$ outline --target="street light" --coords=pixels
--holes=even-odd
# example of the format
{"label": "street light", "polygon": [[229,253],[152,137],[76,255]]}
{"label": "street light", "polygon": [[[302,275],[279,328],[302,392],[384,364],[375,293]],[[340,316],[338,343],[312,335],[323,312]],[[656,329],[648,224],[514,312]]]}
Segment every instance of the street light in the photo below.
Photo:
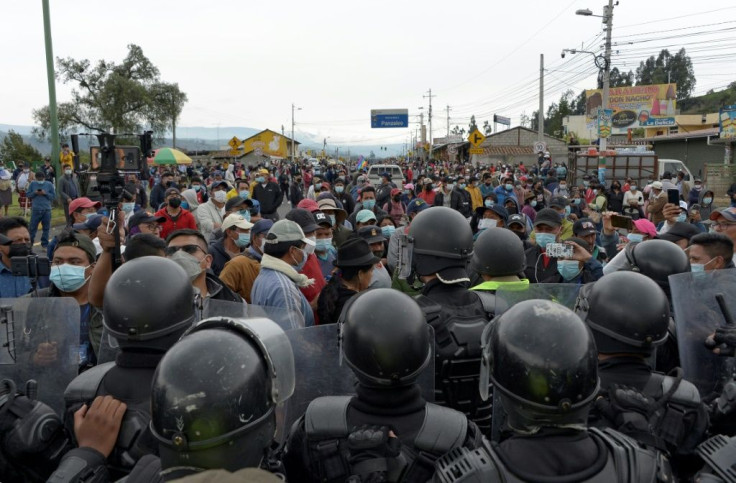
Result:
{"label": "street light", "polygon": [[577,9],[575,13],[576,15],[585,16],[593,16],[593,14],[591,10],[589,9]]}
{"label": "street light", "polygon": [[295,151],[294,128],[295,124],[294,117],[295,110],[302,110],[302,108],[298,107],[297,108],[293,102],[292,104],[292,120],[291,125],[292,129],[291,136],[291,159],[292,165],[294,162]]}

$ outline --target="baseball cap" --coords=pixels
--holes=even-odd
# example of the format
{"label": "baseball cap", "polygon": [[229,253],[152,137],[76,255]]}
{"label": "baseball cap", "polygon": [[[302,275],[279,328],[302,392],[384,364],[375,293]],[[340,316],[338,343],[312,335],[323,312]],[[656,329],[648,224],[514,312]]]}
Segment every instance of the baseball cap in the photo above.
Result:
{"label": "baseball cap", "polygon": [[229,187],[228,183],[224,180],[220,180],[218,181],[214,181],[210,187],[210,189],[211,191],[221,186],[224,186],[229,189]]}
{"label": "baseball cap", "polygon": [[526,221],[526,215],[522,214],[513,214],[509,216],[506,227],[512,226],[510,225],[514,224],[519,224],[526,229],[527,224]]}
{"label": "baseball cap", "polygon": [[561,221],[560,216],[558,212],[550,208],[544,208],[538,212],[533,225],[535,226],[541,225],[545,225],[553,227],[557,227],[561,226]]}
{"label": "baseball cap", "polygon": [[95,214],[91,216],[84,222],[73,224],[72,227],[75,230],[96,230],[101,224],[104,216],[100,214]]}
{"label": "baseball cap", "polygon": [[174,187],[169,187],[171,188],[166,189],[165,193],[165,197],[167,197],[172,194],[181,195],[180,190]]}
{"label": "baseball cap", "polygon": [[415,187],[413,183],[408,183],[404,185],[404,188],[410,190],[414,190]]}
{"label": "baseball cap", "polygon": [[550,201],[550,207],[564,208],[569,205],[569,200],[561,196],[556,196],[558,197],[553,197]]}
{"label": "baseball cap", "polygon": [[64,246],[70,246],[79,248],[87,254],[89,260],[95,261],[97,255],[97,251],[94,244],[90,238],[85,235],[74,232],[71,232],[60,239],[54,250]]}
{"label": "baseball cap", "polygon": [[375,225],[369,225],[360,228],[357,233],[360,237],[367,241],[369,244],[381,242],[385,241],[381,228]]}
{"label": "baseball cap", "polygon": [[261,168],[258,172],[258,174],[267,175],[269,175],[269,171],[267,169],[263,168]]}
{"label": "baseball cap", "polygon": [[317,225],[325,225],[328,227],[332,227],[332,223],[329,217],[324,213],[320,211],[317,211],[313,213],[313,214],[315,222]]}
{"label": "baseball cap", "polygon": [[304,198],[297,204],[297,208],[305,209],[306,210],[312,212],[318,211],[320,209],[317,202],[309,198]]}
{"label": "baseball cap", "polygon": [[266,233],[270,230],[274,223],[273,220],[267,219],[261,219],[256,222],[251,229],[251,237],[255,237],[257,235],[262,233]]}
{"label": "baseball cap", "polygon": [[566,240],[566,241],[570,241],[575,243],[582,247],[585,250],[590,253],[592,251],[591,248],[590,244],[586,241],[580,238],[576,237],[571,237]]}
{"label": "baseball cap", "polygon": [[732,222],[736,221],[736,207],[730,207],[726,208],[713,211],[710,216],[710,220],[716,220],[719,215],[723,216],[727,221]]}
{"label": "baseball cap", "polygon": [[152,215],[144,210],[140,210],[131,216],[128,222],[128,227],[131,228],[142,224],[154,222],[161,223],[165,222],[166,218],[162,216],[159,217]]}
{"label": "baseball cap", "polygon": [[410,202],[407,207],[406,212],[407,216],[413,213],[418,213],[431,207],[423,200],[419,198],[416,198]]}
{"label": "baseball cap", "polygon": [[80,209],[88,208],[93,207],[97,209],[101,207],[101,202],[94,202],[86,197],[81,197],[75,199],[70,202],[69,207],[69,213],[72,213]]}
{"label": "baseball cap", "polygon": [[376,221],[377,219],[375,214],[370,210],[365,209],[359,211],[356,216],[356,222],[360,223],[364,223],[370,220],[372,220]]}
{"label": "baseball cap", "polygon": [[225,211],[227,212],[232,211],[233,208],[243,205],[247,205],[251,208],[253,206],[252,199],[249,204],[247,200],[239,196],[235,196],[227,201],[225,205]]}
{"label": "baseball cap", "polygon": [[487,210],[491,210],[492,211],[501,218],[504,223],[508,220],[508,212],[505,207],[498,204],[494,204],[494,205],[490,207],[482,206],[476,209],[477,215],[479,219],[482,218],[483,213]]}
{"label": "baseball cap", "polygon": [[286,220],[290,220],[297,223],[303,231],[305,233],[310,233],[316,231],[319,227],[315,221],[314,216],[309,211],[299,208],[295,208],[288,212],[285,216]]}
{"label": "baseball cap", "polygon": [[251,199],[252,205],[250,211],[252,215],[258,215],[260,212],[260,202],[257,200]]}
{"label": "baseball cap", "polygon": [[597,232],[595,224],[588,218],[581,218],[573,224],[573,231],[574,235],[580,237],[589,235]]}
{"label": "baseball cap", "polygon": [[651,186],[654,189],[659,189],[659,190],[663,189],[663,184],[660,182],[662,181],[654,181]]}
{"label": "baseball cap", "polygon": [[392,196],[392,197],[396,195],[401,194],[401,190],[400,190],[397,188],[392,188],[390,192],[390,196]]}
{"label": "baseball cap", "polygon": [[667,241],[676,242],[683,239],[689,240],[700,232],[696,227],[689,223],[681,222],[676,222],[668,231],[657,236],[659,238]]}
{"label": "baseball cap", "polygon": [[688,211],[688,205],[686,201],[682,200],[679,201],[679,206],[681,210]]}
{"label": "baseball cap", "polygon": [[274,244],[287,242],[300,241],[312,246],[316,246],[316,243],[305,237],[301,227],[296,222],[286,219],[275,222],[268,232],[265,242],[268,244]]}
{"label": "baseball cap", "polygon": [[253,224],[246,220],[243,216],[238,213],[234,213],[229,215],[223,220],[222,229],[224,231],[230,228],[235,227],[242,229],[250,230],[253,226]]}
{"label": "baseball cap", "polygon": [[639,232],[647,235],[651,238],[656,238],[657,234],[655,225],[651,221],[641,218],[637,220],[633,220],[633,224]]}

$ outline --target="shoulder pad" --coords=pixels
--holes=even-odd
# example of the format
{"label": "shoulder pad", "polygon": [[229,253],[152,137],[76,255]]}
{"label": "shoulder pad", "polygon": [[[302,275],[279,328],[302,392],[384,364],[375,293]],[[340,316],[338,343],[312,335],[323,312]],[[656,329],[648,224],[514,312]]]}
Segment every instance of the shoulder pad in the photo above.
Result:
{"label": "shoulder pad", "polygon": [[305,423],[305,431],[308,438],[320,439],[327,438],[341,438],[346,437],[349,433],[347,421],[347,411],[352,396],[328,396],[318,398],[312,401],[306,410],[304,419]]}
{"label": "shoulder pad", "polygon": [[482,304],[484,310],[487,314],[492,315],[495,313],[497,300],[495,294],[487,291],[481,290],[473,291],[473,293],[477,294]]}
{"label": "shoulder pad", "polygon": [[466,416],[462,413],[453,409],[440,406],[431,403],[427,403],[425,409],[425,416],[423,424],[415,438],[414,444],[418,449],[438,455],[444,454],[456,447],[462,446],[467,435],[468,421]]}
{"label": "shoulder pad", "polygon": [[[701,404],[701,401],[699,393],[696,387],[689,381],[682,379],[669,400],[675,403],[684,404],[690,406],[697,406]],[[664,376],[662,382],[662,393],[665,394],[670,390],[677,380],[670,376]]]}
{"label": "shoulder pad", "polygon": [[483,447],[473,450],[462,447],[458,447],[451,450],[446,454],[438,459],[435,465],[435,476],[433,481],[440,483],[453,483],[457,482],[474,483],[495,483],[499,482],[510,483],[515,483],[520,481],[504,468],[489,443],[485,439]]}
{"label": "shoulder pad", "polygon": [[709,439],[701,444],[697,447],[697,453],[715,473],[725,481],[733,481],[736,476],[733,469],[734,458],[736,458],[736,438],[730,438],[719,434]]}
{"label": "shoulder pad", "polygon": [[115,362],[109,362],[93,367],[79,375],[70,382],[64,393],[64,398],[66,406],[68,407],[75,403],[82,402],[86,402],[92,400],[95,396],[101,383],[108,371],[115,366]]}
{"label": "shoulder pad", "polygon": [[672,476],[667,461],[659,452],[641,447],[635,440],[610,428],[606,428],[602,430],[595,428],[588,428],[589,433],[602,439],[613,460],[619,481],[625,481],[633,483],[640,482],[645,483],[661,481],[663,476],[672,480]]}
{"label": "shoulder pad", "polygon": [[415,297],[415,300],[419,305],[428,320],[432,315],[435,315],[442,311],[442,305],[438,304],[429,298],[422,294],[420,294]]}

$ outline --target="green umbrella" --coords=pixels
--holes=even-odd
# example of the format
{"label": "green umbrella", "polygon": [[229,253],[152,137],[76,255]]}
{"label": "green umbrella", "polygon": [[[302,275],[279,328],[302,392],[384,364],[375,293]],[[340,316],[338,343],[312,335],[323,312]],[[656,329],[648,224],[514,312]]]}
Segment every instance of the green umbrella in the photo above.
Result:
{"label": "green umbrella", "polygon": [[156,151],[154,158],[154,164],[163,165],[171,165],[190,164],[192,163],[192,159],[184,153],[176,149],[170,148],[161,148]]}

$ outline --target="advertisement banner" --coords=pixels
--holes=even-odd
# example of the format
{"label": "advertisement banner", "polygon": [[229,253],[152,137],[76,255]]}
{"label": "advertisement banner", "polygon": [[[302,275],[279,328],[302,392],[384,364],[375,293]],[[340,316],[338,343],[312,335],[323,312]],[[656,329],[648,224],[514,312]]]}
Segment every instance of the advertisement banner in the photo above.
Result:
{"label": "advertisement banner", "polygon": [[719,111],[719,124],[720,138],[725,139],[732,139],[736,138],[736,105],[723,106]]}
{"label": "advertisement banner", "polygon": [[606,138],[610,137],[612,129],[612,125],[613,109],[599,109],[597,117],[598,117],[598,138]]}
{"label": "advertisement banner", "polygon": [[279,157],[283,158],[287,157],[287,138],[277,133],[266,130],[244,141],[245,154],[249,153],[253,151],[258,151],[262,154],[269,156]]}
{"label": "advertisement banner", "polygon": [[[676,102],[676,83],[665,84],[621,87],[613,87],[609,89],[609,108],[613,112],[611,120],[611,134],[627,134],[628,129],[675,126]],[[596,125],[598,110],[602,107],[603,101],[602,89],[586,90],[586,114],[588,124]]]}

